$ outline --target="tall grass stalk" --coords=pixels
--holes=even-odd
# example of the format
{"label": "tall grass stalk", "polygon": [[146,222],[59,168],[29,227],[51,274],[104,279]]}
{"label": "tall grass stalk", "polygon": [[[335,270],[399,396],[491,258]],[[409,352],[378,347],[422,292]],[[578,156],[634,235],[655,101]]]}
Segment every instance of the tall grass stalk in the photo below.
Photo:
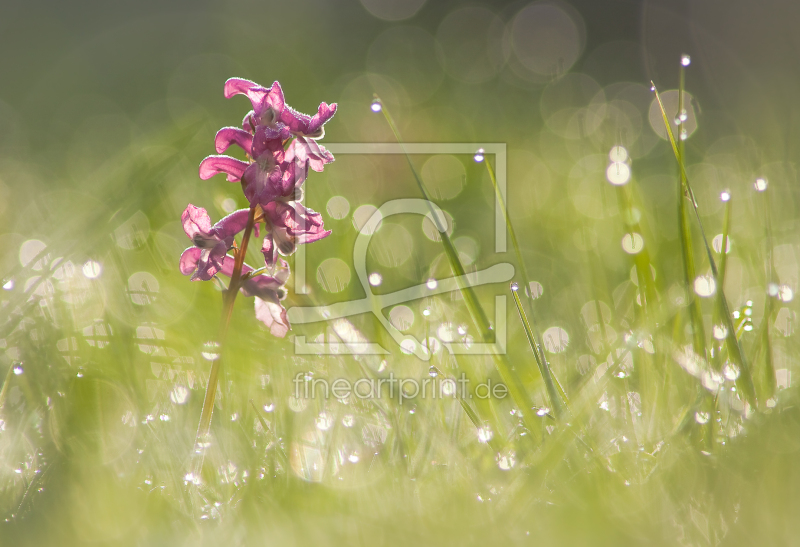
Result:
{"label": "tall grass stalk", "polygon": [[745,396],[748,402],[753,406],[757,407],[757,399],[751,371],[748,363],[738,341],[727,302],[724,293],[724,289],[721,285],[719,273],[699,215],[698,206],[685,169],[684,158],[677,144],[664,106],[655,84],[651,82],[663,119],[671,146],[680,170],[681,179],[689,198],[698,224],[716,288],[719,302],[722,312],[722,318],[727,329],[726,341],[727,349],[733,360],[740,370],[740,374],[736,381],[737,386]]}
{"label": "tall grass stalk", "polygon": [[[388,109],[376,94],[375,100],[380,102],[384,117],[396,139],[404,151],[404,155],[420,191],[429,204],[431,216],[441,237],[447,259],[454,274],[461,280],[466,274],[463,265],[442,221],[433,209],[431,196],[416,169],[405,147],[404,142],[394,121]],[[532,422],[530,414],[533,404],[531,399],[519,377],[513,369],[506,356],[493,351],[492,355],[497,369],[509,389],[509,393],[520,411],[529,430],[533,431],[537,425]],[[484,343],[492,343],[494,338],[488,318],[473,289],[469,284],[459,281],[461,294],[472,318]]]}

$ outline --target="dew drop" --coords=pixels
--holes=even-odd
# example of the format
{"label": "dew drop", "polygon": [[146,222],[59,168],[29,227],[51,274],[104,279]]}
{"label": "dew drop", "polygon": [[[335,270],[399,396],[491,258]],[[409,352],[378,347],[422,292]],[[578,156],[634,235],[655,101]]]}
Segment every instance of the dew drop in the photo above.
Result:
{"label": "dew drop", "polygon": [[375,286],[379,286],[382,282],[382,277],[380,273],[376,272],[375,272],[369,275],[369,281],[370,285]]}
{"label": "dew drop", "polygon": [[763,178],[757,178],[754,184],[754,187],[757,191],[762,192],[766,190],[768,186],[768,182],[767,179]]}
{"label": "dew drop", "polygon": [[519,286],[517,282],[512,282],[510,285],[510,289],[515,292],[516,292],[519,290]]}
{"label": "dew drop", "polygon": [[274,403],[268,403],[263,406],[263,410],[268,413],[273,412],[275,408],[275,407]]}
{"label": "dew drop", "polygon": [[626,233],[622,240],[621,244],[624,251],[630,254],[638,254],[643,249],[644,243],[643,237],[639,234],[635,232],[630,233]]}
{"label": "dew drop", "polygon": [[478,163],[483,162],[485,158],[484,153],[485,155],[485,150],[481,148],[476,151],[476,152],[474,156],[474,161]]}
{"label": "dew drop", "polygon": [[210,361],[214,361],[220,358],[220,344],[214,341],[209,341],[204,344],[203,349],[201,353],[202,357]]}
{"label": "dew drop", "polygon": [[631,174],[631,170],[627,163],[621,162],[612,162],[608,167],[606,171],[607,180],[612,184],[618,186],[626,184],[630,180]]}
{"label": "dew drop", "polygon": [[359,461],[359,457],[357,453],[354,452],[348,456],[348,461],[350,461],[352,463],[356,463]]}
{"label": "dew drop", "polygon": [[500,469],[505,471],[509,470],[514,467],[516,462],[515,455],[514,451],[508,451],[508,452],[497,454],[496,461]]}
{"label": "dew drop", "polygon": [[488,443],[493,437],[493,430],[487,425],[485,425],[480,428],[477,431],[478,440],[482,443]]}
{"label": "dew drop", "polygon": [[715,339],[720,340],[724,340],[727,336],[727,327],[724,325],[714,325],[712,328],[713,335]]}
{"label": "dew drop", "polygon": [[328,430],[333,424],[333,419],[329,413],[322,411],[316,419],[316,427],[321,430],[324,431]]}
{"label": "dew drop", "polygon": [[189,390],[186,386],[180,385],[176,385],[170,394],[170,399],[172,403],[181,405],[186,403],[188,399],[189,394]]}
{"label": "dew drop", "polygon": [[433,278],[430,278],[426,283],[426,285],[429,290],[433,290],[437,288],[438,284],[437,280]]}
{"label": "dew drop", "polygon": [[703,275],[696,278],[694,282],[694,287],[695,293],[702,297],[709,297],[715,294],[716,289],[716,285],[714,280],[712,276],[708,275]]}
{"label": "dew drop", "polygon": [[732,381],[736,380],[739,376],[740,373],[738,367],[732,363],[728,362],[724,366],[722,371],[725,378]]}
{"label": "dew drop", "polygon": [[537,409],[536,414],[541,417],[546,416],[550,411],[550,409],[546,407],[542,407],[542,408]]}
{"label": "dew drop", "polygon": [[775,297],[778,295],[779,291],[779,286],[775,283],[769,283],[767,289],[767,293],[768,291],[769,296]]}
{"label": "dew drop", "polygon": [[92,260],[88,260],[82,267],[82,272],[86,278],[91,279],[96,279],[101,275],[102,271],[102,266],[97,262]]}
{"label": "dew drop", "polygon": [[10,279],[3,284],[3,289],[9,291],[7,290],[12,290],[14,287],[14,280],[12,279]]}
{"label": "dew drop", "polygon": [[349,428],[353,426],[355,422],[354,416],[350,414],[346,414],[342,419],[342,425],[345,427]]}
{"label": "dew drop", "polygon": [[681,56],[681,65],[685,67],[689,66],[691,63],[691,58],[689,55],[685,54]]}
{"label": "dew drop", "polygon": [[627,149],[622,146],[617,145],[611,148],[609,156],[610,161],[615,162],[626,162],[629,156]]}
{"label": "dew drop", "polygon": [[429,369],[429,376],[432,378],[436,378],[438,375],[438,370],[435,366],[431,366]]}
{"label": "dew drop", "polygon": [[15,375],[20,375],[24,373],[24,369],[22,365],[20,364],[15,364],[13,368],[13,371]]}
{"label": "dew drop", "polygon": [[722,192],[721,191],[720,198],[723,202],[727,202],[731,199],[731,195],[729,191],[727,190],[726,190]]}
{"label": "dew drop", "polygon": [[704,424],[708,422],[710,417],[709,413],[707,412],[699,412],[699,411],[695,413],[695,421],[699,424]]}
{"label": "dew drop", "polygon": [[377,113],[382,111],[382,104],[380,100],[379,99],[375,99],[371,104],[371,111]]}

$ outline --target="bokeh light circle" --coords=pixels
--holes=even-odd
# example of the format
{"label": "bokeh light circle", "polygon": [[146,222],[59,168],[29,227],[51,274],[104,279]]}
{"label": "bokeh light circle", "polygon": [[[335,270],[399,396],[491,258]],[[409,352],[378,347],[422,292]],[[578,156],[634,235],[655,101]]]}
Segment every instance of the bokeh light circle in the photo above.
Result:
{"label": "bokeh light circle", "polygon": [[426,0],[360,0],[361,4],[369,13],[377,18],[389,21],[401,21],[413,17],[424,5]]}
{"label": "bokeh light circle", "polygon": [[583,26],[582,21],[577,21],[578,14],[568,14],[559,4],[548,2],[536,2],[525,7],[514,18],[511,27],[513,50],[518,60],[525,68],[538,75],[556,75],[566,73],[578,59],[584,46]]}
{"label": "bokeh light circle", "polygon": [[494,77],[502,67],[508,57],[503,41],[504,26],[502,20],[485,7],[469,6],[451,12],[442,22],[437,31],[436,38],[441,47],[442,63],[448,75],[457,80],[471,84],[482,83]]}

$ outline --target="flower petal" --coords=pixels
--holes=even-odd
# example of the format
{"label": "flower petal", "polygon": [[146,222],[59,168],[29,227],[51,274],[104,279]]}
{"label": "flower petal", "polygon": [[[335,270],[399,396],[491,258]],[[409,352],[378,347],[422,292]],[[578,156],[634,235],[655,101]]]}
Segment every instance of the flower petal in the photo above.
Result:
{"label": "flower petal", "polygon": [[215,150],[220,154],[227,150],[233,143],[242,148],[247,154],[252,155],[252,144],[253,138],[251,134],[245,130],[234,127],[224,127],[218,131],[215,137]]}
{"label": "flower petal", "polygon": [[258,104],[253,104],[256,119],[259,125],[266,125],[270,126],[280,120],[283,111],[285,107],[285,101],[282,89],[279,82],[275,81],[266,95],[262,98]]}
{"label": "flower petal", "polygon": [[283,142],[291,136],[288,128],[282,124],[279,124],[274,127],[259,125],[252,139],[252,156],[256,159],[260,159],[265,154],[271,154],[275,161],[279,162],[283,161],[284,153]]}
{"label": "flower petal", "polygon": [[292,143],[286,151],[285,158],[287,162],[292,161],[303,164],[304,163],[310,164],[311,168],[318,172],[322,172],[324,165],[334,161],[333,155],[321,145],[317,144],[315,140],[310,138],[298,137]]}
{"label": "flower petal", "polygon": [[[235,258],[230,255],[226,255],[223,260],[219,272],[226,276],[231,277],[235,263]],[[253,271],[252,267],[246,264],[243,264],[241,274],[243,275]]]}
{"label": "flower petal", "polygon": [[221,239],[225,239],[233,236],[245,230],[249,217],[249,209],[240,209],[226,216],[216,223],[211,229],[216,236]]}
{"label": "flower petal", "polygon": [[225,98],[231,98],[236,95],[241,94],[246,95],[250,100],[255,108],[270,91],[270,90],[251,81],[239,78],[229,78],[224,85],[224,94]]}
{"label": "flower petal", "polygon": [[188,247],[182,254],[180,258],[179,268],[181,273],[184,275],[190,275],[196,270],[198,261],[202,252],[202,250],[196,247]]}
{"label": "flower petal", "polygon": [[297,111],[287,105],[281,114],[280,121],[290,128],[293,134],[300,136],[305,136],[317,138],[321,138],[324,134],[323,125],[333,117],[336,111],[337,107],[336,103],[329,105],[323,102],[319,106],[317,114],[312,117]]}
{"label": "flower petal", "polygon": [[286,310],[278,303],[266,301],[256,297],[254,306],[256,318],[261,321],[269,328],[272,335],[278,337],[285,337],[290,328]]}
{"label": "flower petal", "polygon": [[194,240],[195,236],[199,235],[208,236],[212,229],[211,222],[209,216],[204,208],[189,204],[181,215],[181,219],[184,231],[189,238]]}
{"label": "flower petal", "polygon": [[206,180],[219,173],[226,173],[228,182],[236,182],[240,180],[245,170],[248,166],[246,162],[227,156],[210,155],[203,160],[199,167],[199,175],[201,179]]}
{"label": "flower petal", "polygon": [[295,237],[297,243],[308,243],[319,240],[330,235],[331,231],[324,230],[322,216],[313,210],[305,207],[301,203],[294,202],[290,204],[286,204],[286,208],[282,210],[281,218],[283,226],[285,226],[288,234]]}
{"label": "flower petal", "polygon": [[274,267],[277,257],[277,247],[274,242],[273,237],[271,233],[267,233],[263,241],[262,247],[261,251],[264,257],[266,265],[270,270]]}

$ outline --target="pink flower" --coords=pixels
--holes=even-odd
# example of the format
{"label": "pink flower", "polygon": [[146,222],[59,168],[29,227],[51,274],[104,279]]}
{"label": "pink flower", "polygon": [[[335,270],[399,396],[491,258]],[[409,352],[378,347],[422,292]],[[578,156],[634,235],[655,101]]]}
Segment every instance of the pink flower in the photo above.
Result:
{"label": "pink flower", "polygon": [[252,126],[271,125],[279,121],[285,106],[284,96],[280,85],[277,81],[268,89],[253,82],[239,78],[231,78],[226,81],[224,88],[224,97],[229,98],[239,94],[246,95],[252,103],[253,111],[248,116],[252,116]]}
{"label": "pink flower", "polygon": [[285,156],[286,162],[294,161],[299,164],[310,165],[313,170],[317,172],[322,172],[325,164],[331,163],[334,159],[333,155],[324,147],[318,144],[315,140],[310,138],[299,137],[294,140],[286,151]]}
{"label": "pink flower", "polygon": [[252,155],[254,162],[250,164],[243,175],[244,191],[245,195],[250,202],[263,204],[278,199],[288,198],[295,199],[296,194],[295,190],[300,187],[306,178],[306,173],[293,162],[286,161],[286,155],[283,148],[284,134],[280,128],[272,128],[264,126],[258,126],[252,138]]}
{"label": "pink flower", "polygon": [[331,231],[324,229],[323,222],[321,215],[297,202],[284,202],[276,201],[262,205],[263,213],[263,219],[267,227],[262,249],[266,264],[271,269],[276,262],[278,253],[284,256],[288,256],[295,252],[297,244],[302,244],[314,242],[330,235]]}
{"label": "pink flower", "polygon": [[[249,265],[243,264],[241,275],[247,278],[241,283],[240,290],[244,296],[255,297],[255,310],[256,318],[261,321],[269,328],[272,335],[279,337],[284,337],[290,328],[285,308],[280,303],[286,296],[286,291],[284,287],[290,273],[288,265],[285,261],[281,260],[281,266],[274,276],[270,276],[262,274],[246,277],[254,270]],[[220,273],[230,277],[233,273],[234,257],[227,255],[224,260]]]}
{"label": "pink flower", "polygon": [[329,105],[324,102],[319,105],[317,113],[313,116],[306,115],[297,111],[286,105],[280,84],[276,82],[268,89],[253,82],[238,78],[231,78],[225,83],[224,94],[227,99],[238,94],[246,95],[250,100],[253,107],[252,113],[245,117],[245,124],[249,124],[253,127],[264,125],[271,126],[279,122],[287,127],[294,136],[320,138],[324,135],[324,124],[334,116],[337,108],[336,103]]}
{"label": "pink flower", "polygon": [[222,267],[224,258],[228,250],[232,245],[234,236],[246,228],[249,213],[247,209],[238,210],[225,217],[212,226],[206,210],[189,204],[181,216],[184,231],[193,242],[193,246],[186,249],[180,257],[180,271],[185,275],[192,274],[192,280],[210,280]]}

